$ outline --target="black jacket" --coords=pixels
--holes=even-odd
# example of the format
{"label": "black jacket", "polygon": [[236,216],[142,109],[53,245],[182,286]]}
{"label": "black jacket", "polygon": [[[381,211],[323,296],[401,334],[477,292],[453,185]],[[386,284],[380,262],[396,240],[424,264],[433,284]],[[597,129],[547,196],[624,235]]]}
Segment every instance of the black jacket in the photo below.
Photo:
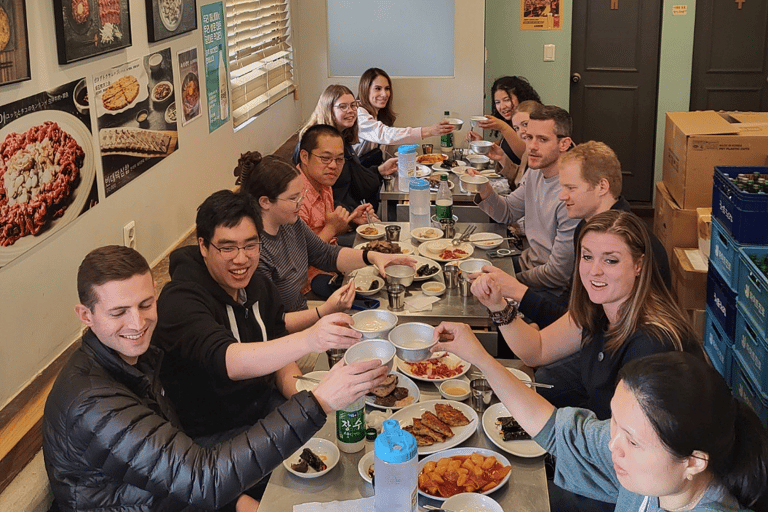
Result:
{"label": "black jacket", "polygon": [[62,511],[118,511],[123,512],[180,511],[189,504],[206,509],[218,508],[233,500],[280,464],[322,427],[326,419],[323,410],[310,393],[299,393],[263,420],[235,438],[212,448],[204,448],[196,444],[178,428],[172,408],[164,396],[157,374],[162,352],[152,347],[140,357],[136,366],[127,365],[116,352],[102,344],[91,331],[87,331],[82,342],[61,371],[46,402],[43,423],[43,448],[46,468],[57,504]]}
{"label": "black jacket", "polygon": [[[274,374],[235,382],[229,378],[226,367],[226,351],[229,345],[237,342],[228,315],[227,306],[231,307],[235,317],[240,342],[258,342],[287,335],[283,318],[284,310],[277,291],[271,282],[257,272],[246,287],[247,300],[243,305],[236,302],[211,276],[197,246],[187,246],[175,250],[170,256],[169,267],[171,278],[160,294],[158,302],[158,324],[153,336],[153,343],[165,352],[160,377],[171,401],[179,416],[182,428],[194,438],[216,434],[255,423],[269,412],[268,402],[276,388]],[[263,336],[259,319],[264,324],[267,336]]]}

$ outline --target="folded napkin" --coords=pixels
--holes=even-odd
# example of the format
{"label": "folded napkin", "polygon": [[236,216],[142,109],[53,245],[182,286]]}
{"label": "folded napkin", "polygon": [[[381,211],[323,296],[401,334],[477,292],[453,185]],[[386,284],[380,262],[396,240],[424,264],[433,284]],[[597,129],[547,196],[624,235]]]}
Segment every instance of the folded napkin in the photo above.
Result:
{"label": "folded napkin", "polygon": [[426,311],[432,309],[432,304],[438,301],[440,297],[432,296],[427,296],[421,295],[419,296],[412,297],[405,299],[405,305],[409,311],[413,312]]}
{"label": "folded napkin", "polygon": [[338,501],[323,503],[315,502],[296,505],[293,508],[293,512],[373,512],[374,508],[374,497],[352,500]]}

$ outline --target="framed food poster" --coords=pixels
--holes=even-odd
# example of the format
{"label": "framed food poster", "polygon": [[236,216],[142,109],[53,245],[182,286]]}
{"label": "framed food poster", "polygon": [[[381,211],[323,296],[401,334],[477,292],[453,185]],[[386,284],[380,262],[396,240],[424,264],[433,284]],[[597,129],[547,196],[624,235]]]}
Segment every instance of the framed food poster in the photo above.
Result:
{"label": "framed food poster", "polygon": [[65,64],[131,46],[131,38],[129,0],[53,0],[59,63]]}
{"label": "framed food poster", "polygon": [[145,0],[147,17],[148,36],[149,42],[155,42],[195,30],[197,26],[197,19],[196,0]]}
{"label": "framed food poster", "polygon": [[521,15],[520,30],[562,30],[562,20],[561,15],[563,6],[562,5],[563,0],[520,0],[521,4]]}
{"label": "framed food poster", "polygon": [[197,46],[177,53],[178,60],[179,74],[182,84],[180,94],[180,102],[182,118],[182,126],[186,125],[193,120],[201,116],[200,102],[201,104]]}
{"label": "framed food poster", "polygon": [[170,48],[166,48],[136,60],[106,70],[94,76],[93,104],[97,117],[99,148],[101,154],[105,198],[115,192],[173,153],[178,147],[177,118],[177,108]]}
{"label": "framed food poster", "polygon": [[88,102],[77,91],[87,90],[86,79],[82,78],[25,98],[0,106],[0,237],[0,268],[17,258],[66,226],[98,202],[95,153],[93,146]]}
{"label": "framed food poster", "polygon": [[0,85],[12,83],[31,79],[30,70],[28,38],[26,19],[25,0],[0,0]]}

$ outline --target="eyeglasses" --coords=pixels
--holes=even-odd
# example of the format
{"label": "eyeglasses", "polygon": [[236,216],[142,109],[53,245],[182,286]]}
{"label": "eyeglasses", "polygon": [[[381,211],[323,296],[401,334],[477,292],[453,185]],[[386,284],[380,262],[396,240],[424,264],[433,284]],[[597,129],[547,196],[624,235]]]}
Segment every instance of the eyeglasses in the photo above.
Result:
{"label": "eyeglasses", "polygon": [[337,104],[333,107],[341,111],[354,110],[358,109],[359,103],[357,102],[351,102],[353,103],[345,104]]}
{"label": "eyeglasses", "polygon": [[281,200],[296,203],[294,204],[298,207],[303,201],[305,196],[301,195],[300,196],[294,199],[288,198],[281,198],[279,197],[276,199]]}
{"label": "eyeglasses", "polygon": [[345,158],[343,157],[334,158],[332,157],[321,155],[314,153],[310,153],[319,159],[324,165],[329,165],[333,160],[337,165],[342,168],[345,163]]}
{"label": "eyeglasses", "polygon": [[246,243],[248,244],[242,247],[234,245],[227,245],[219,247],[210,242],[209,243],[211,246],[218,250],[223,257],[228,260],[234,259],[238,254],[241,249],[246,255],[251,256],[257,252],[262,242],[260,241]]}

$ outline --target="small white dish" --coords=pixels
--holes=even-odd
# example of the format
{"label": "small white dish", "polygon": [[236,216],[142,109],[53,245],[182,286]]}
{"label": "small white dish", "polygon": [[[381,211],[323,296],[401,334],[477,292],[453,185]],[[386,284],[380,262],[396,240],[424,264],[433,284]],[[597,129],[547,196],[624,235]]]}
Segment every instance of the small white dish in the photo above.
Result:
{"label": "small white dish", "polygon": [[[336,466],[340,458],[340,453],[337,446],[332,442],[325,439],[317,438],[312,438],[304,445],[292,455],[283,461],[284,467],[291,473],[301,478],[317,478],[327,473]],[[306,473],[297,472],[291,468],[291,464],[299,462],[300,458],[299,456],[302,452],[304,448],[308,448],[320,458],[326,464],[326,469],[320,472],[316,471],[310,467]]]}
{"label": "small white dish", "polygon": [[477,249],[488,250],[497,248],[503,243],[503,236],[493,233],[483,232],[481,233],[475,233],[469,236],[469,240]]}
{"label": "small white dish", "polygon": [[441,229],[432,227],[423,227],[419,228],[416,228],[411,231],[411,236],[415,239],[420,242],[426,242],[442,238],[444,236],[444,232]]}
{"label": "small white dish", "polygon": [[[441,172],[450,171],[454,168],[450,167],[445,167],[442,165],[446,162],[444,161],[432,165],[433,172],[434,171]],[[456,166],[467,166],[468,164],[466,161],[462,160],[456,160]]]}
{"label": "small white dish", "polygon": [[[355,290],[357,294],[368,297],[377,294],[385,285],[384,279],[380,276],[376,267],[368,266],[360,269],[356,270],[352,276],[355,281]],[[373,288],[371,284],[375,284]]]}
{"label": "small white dish", "polygon": [[421,164],[417,164],[416,168],[413,172],[409,171],[408,176],[411,177],[424,177],[430,175],[431,171],[429,167],[425,165]]}
{"label": "small white dish", "polygon": [[527,383],[533,382],[530,376],[521,370],[515,368],[511,368],[507,367],[508,371],[514,375],[520,380]]}
{"label": "small white dish", "polygon": [[429,281],[422,284],[421,288],[424,295],[429,296],[440,296],[445,292],[446,288],[445,284],[441,283],[437,281]]}
{"label": "small white dish", "polygon": [[173,96],[173,84],[169,81],[161,81],[156,84],[153,88],[151,94],[152,102],[156,105],[163,105],[167,103]]}
{"label": "small white dish", "polygon": [[370,484],[372,483],[372,479],[369,473],[369,468],[372,472],[372,468],[374,464],[374,452],[370,451],[365,454],[360,460],[358,464],[358,471],[360,475],[363,480]]}
{"label": "small white dish", "polygon": [[373,223],[375,224],[362,224],[357,227],[356,232],[363,238],[369,240],[373,240],[381,238],[385,235],[385,226],[382,224]]}
{"label": "small white dish", "polygon": [[439,387],[440,394],[447,400],[452,400],[463,401],[470,397],[470,388],[469,384],[466,380],[458,379],[451,379],[442,382]]}
{"label": "small white dish", "polygon": [[504,512],[500,504],[493,499],[485,495],[473,492],[471,493],[463,493],[455,495],[445,500],[442,507],[446,510],[473,512]]}
{"label": "small white dish", "polygon": [[[303,391],[312,391],[316,388],[319,383],[313,382],[306,380],[300,379],[296,379],[296,388],[298,392]],[[303,375],[305,377],[311,379],[321,380],[327,375],[328,371],[313,371]]]}

